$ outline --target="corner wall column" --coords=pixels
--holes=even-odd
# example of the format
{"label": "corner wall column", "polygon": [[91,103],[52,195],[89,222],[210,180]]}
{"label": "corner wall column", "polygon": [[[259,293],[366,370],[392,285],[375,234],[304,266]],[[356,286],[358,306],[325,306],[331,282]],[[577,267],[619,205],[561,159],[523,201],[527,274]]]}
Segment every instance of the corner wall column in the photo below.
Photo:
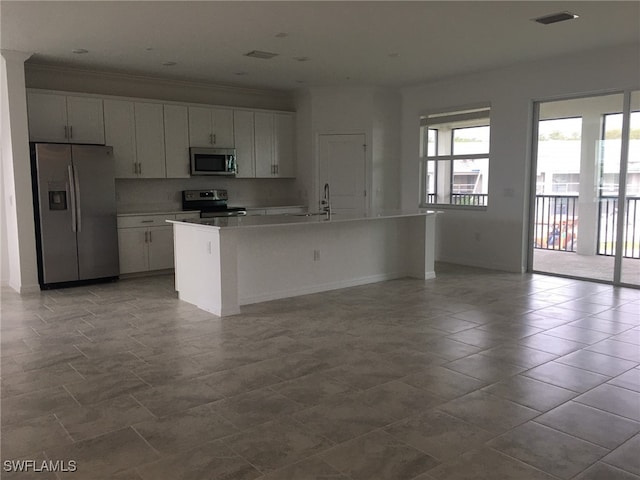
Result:
{"label": "corner wall column", "polygon": [[1,240],[7,244],[4,250],[9,258],[2,258],[3,272],[8,269],[8,280],[9,286],[20,293],[38,291],[37,267],[31,179],[25,77],[24,62],[32,55],[29,53],[1,49],[0,94],[0,131],[2,138],[1,146],[2,188],[2,207],[5,211]]}

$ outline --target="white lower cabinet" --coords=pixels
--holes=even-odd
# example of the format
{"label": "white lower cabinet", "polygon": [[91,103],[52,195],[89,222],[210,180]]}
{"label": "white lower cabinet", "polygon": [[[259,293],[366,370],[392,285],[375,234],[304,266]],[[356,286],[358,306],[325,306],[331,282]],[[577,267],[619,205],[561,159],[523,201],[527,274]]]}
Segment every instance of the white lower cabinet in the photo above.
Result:
{"label": "white lower cabinet", "polygon": [[118,230],[120,274],[137,273],[174,268],[174,260],[173,227],[165,222],[167,220],[199,218],[199,213],[191,213],[139,215],[118,216]]}
{"label": "white lower cabinet", "polygon": [[147,237],[148,235],[148,228],[118,228],[120,274],[148,271],[149,270]]}

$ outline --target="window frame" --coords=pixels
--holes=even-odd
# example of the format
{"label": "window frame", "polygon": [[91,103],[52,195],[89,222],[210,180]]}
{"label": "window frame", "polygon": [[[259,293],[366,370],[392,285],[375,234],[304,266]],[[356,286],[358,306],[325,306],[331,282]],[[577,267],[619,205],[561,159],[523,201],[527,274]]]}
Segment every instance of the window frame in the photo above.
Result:
{"label": "window frame", "polygon": [[[484,195],[484,203],[480,205],[453,203],[454,161],[459,160],[488,160],[487,172],[479,172],[481,176],[486,173],[488,183],[491,158],[491,106],[487,104],[472,107],[453,109],[448,109],[444,111],[421,115],[420,119],[421,139],[422,140],[420,161],[420,208],[444,208],[486,210],[489,200],[489,192],[479,195]],[[455,137],[455,130],[477,127],[489,127],[489,143],[487,152],[475,154],[453,154]],[[448,162],[449,172],[442,175],[449,175],[445,180],[449,185],[449,203],[438,203],[438,182],[440,178],[439,166],[440,162]],[[450,154],[438,154],[441,140],[439,127],[448,123],[452,124],[448,147]],[[436,133],[434,142],[435,154],[429,156],[429,134],[432,130]],[[434,187],[431,193],[429,189],[429,162],[433,162]],[[432,203],[428,201],[431,196],[436,200]],[[467,125],[462,122],[473,122]]]}

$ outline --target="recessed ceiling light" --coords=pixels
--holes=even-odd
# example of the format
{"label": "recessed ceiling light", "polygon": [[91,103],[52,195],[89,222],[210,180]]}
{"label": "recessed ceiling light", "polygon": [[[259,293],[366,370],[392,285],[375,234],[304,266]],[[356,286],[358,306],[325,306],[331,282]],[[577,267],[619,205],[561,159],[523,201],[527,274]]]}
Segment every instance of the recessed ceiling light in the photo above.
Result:
{"label": "recessed ceiling light", "polygon": [[274,53],[256,50],[253,50],[243,55],[249,57],[263,59],[270,59],[276,56],[278,56],[278,54]]}
{"label": "recessed ceiling light", "polygon": [[288,37],[288,33],[284,32],[280,32],[275,35],[276,38],[283,38]]}
{"label": "recessed ceiling light", "polygon": [[161,65],[166,66],[175,66],[177,63],[173,61],[166,61],[161,63],[163,64]]}
{"label": "recessed ceiling light", "polygon": [[240,71],[238,72],[234,72],[235,75],[240,76],[248,75],[248,73],[244,71]]}
{"label": "recessed ceiling light", "polygon": [[72,49],[72,53],[77,54],[84,54],[88,53],[88,50],[82,48]]}
{"label": "recessed ceiling light", "polygon": [[563,12],[546,15],[532,19],[534,21],[538,23],[546,25],[560,22],[575,19],[579,17],[578,15],[570,12],[565,11]]}
{"label": "recessed ceiling light", "polygon": [[305,62],[310,60],[310,58],[305,56],[301,56],[297,57],[293,57],[293,59],[299,62]]}
{"label": "recessed ceiling light", "polygon": [[145,50],[148,51],[153,51],[153,47],[146,47]]}

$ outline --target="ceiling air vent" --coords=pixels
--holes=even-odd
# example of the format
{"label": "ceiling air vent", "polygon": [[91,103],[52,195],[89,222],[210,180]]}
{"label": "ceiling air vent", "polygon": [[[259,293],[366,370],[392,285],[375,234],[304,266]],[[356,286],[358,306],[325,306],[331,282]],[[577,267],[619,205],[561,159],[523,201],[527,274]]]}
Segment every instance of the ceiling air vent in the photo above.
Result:
{"label": "ceiling air vent", "polygon": [[279,55],[275,53],[261,51],[257,50],[253,50],[245,54],[244,55],[249,57],[263,59],[270,59],[277,56]]}
{"label": "ceiling air vent", "polygon": [[567,11],[563,12],[546,15],[533,19],[535,22],[546,25],[560,22],[574,19],[579,17],[577,15]]}

